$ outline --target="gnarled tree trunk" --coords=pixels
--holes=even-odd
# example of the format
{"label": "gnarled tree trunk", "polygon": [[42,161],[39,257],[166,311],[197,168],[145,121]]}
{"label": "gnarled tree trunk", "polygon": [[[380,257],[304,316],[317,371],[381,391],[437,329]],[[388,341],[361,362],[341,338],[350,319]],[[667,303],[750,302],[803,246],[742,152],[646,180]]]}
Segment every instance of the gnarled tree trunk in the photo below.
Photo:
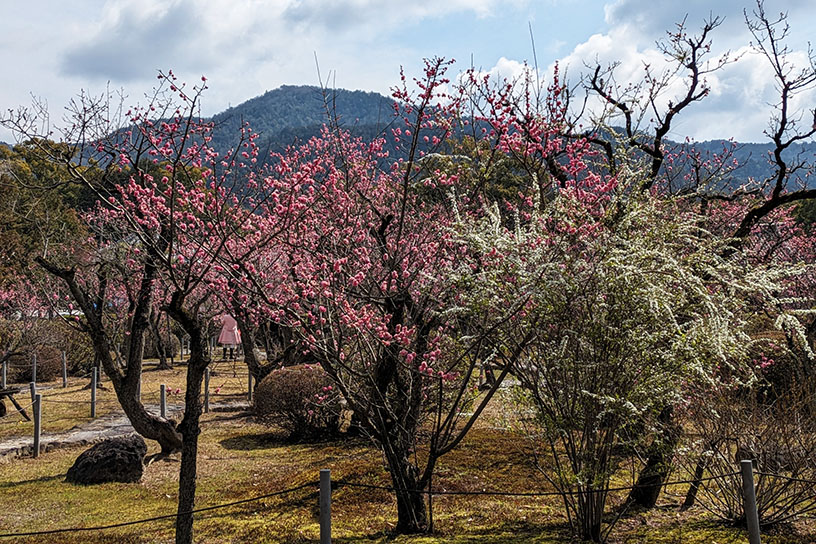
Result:
{"label": "gnarled tree trunk", "polygon": [[403,534],[409,534],[422,533],[428,531],[428,519],[427,510],[417,468],[410,460],[407,451],[389,451],[386,447],[386,456],[397,501],[398,518],[396,532]]}
{"label": "gnarled tree trunk", "polygon": [[89,294],[77,281],[75,268],[68,269],[60,268],[39,257],[35,260],[49,273],[63,280],[86,319],[84,326],[103,369],[110,379],[119,402],[137,433],[144,437],[159,442],[163,454],[181,450],[182,438],[172,421],[150,414],[139,399],[139,384],[141,380],[144,334],[147,329],[149,312],[152,301],[152,286],[157,273],[155,267],[149,264],[145,265],[139,290],[132,306],[131,318],[128,324],[128,340],[123,364],[117,363],[111,355],[113,343],[106,325],[103,320],[103,313],[106,300],[107,279],[103,272],[99,272],[99,285],[97,294]]}
{"label": "gnarled tree trunk", "polygon": [[673,406],[667,406],[661,412],[658,417],[659,432],[655,437],[649,449],[646,464],[639,474],[635,487],[630,491],[627,502],[646,508],[653,508],[656,504],[661,489],[669,474],[673,457],[680,437],[680,430],[673,418]]}
{"label": "gnarled tree trunk", "polygon": [[154,309],[151,312],[149,320],[149,329],[154,341],[159,362],[156,370],[171,370],[173,367],[168,361],[166,353],[166,347],[160,331],[160,322],[161,314]]}
{"label": "gnarled tree trunk", "polygon": [[184,310],[182,297],[174,296],[167,310],[169,315],[179,324],[190,337],[190,357],[187,363],[187,376],[185,398],[185,415],[178,428],[183,438],[181,463],[179,477],[179,494],[176,524],[176,544],[193,544],[193,511],[195,507],[198,438],[200,434],[200,419],[202,412],[201,398],[202,384],[205,372],[211,361],[207,347],[207,337],[205,333],[205,325],[195,316]]}

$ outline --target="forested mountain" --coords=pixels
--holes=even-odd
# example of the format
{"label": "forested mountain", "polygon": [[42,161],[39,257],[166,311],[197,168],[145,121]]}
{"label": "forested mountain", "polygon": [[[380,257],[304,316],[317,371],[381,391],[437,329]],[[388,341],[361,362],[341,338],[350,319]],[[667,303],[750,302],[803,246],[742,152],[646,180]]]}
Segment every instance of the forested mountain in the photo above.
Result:
{"label": "forested mountain", "polygon": [[[262,150],[278,152],[297,142],[302,142],[319,133],[322,127],[332,116],[338,120],[340,126],[350,131],[352,135],[370,139],[383,134],[389,136],[388,128],[394,123],[394,102],[389,98],[372,92],[324,89],[314,86],[297,86],[285,85],[226,110],[212,118],[216,125],[213,141],[215,148],[222,152],[226,151],[233,145],[242,122],[246,122],[261,135],[258,142]],[[768,158],[773,146],[769,143],[734,143],[732,156],[741,166],[731,173],[725,184],[731,186],[738,186],[750,178],[762,180],[771,174]],[[725,149],[731,149],[732,143],[725,140],[693,142],[692,146],[704,156],[721,155]],[[811,158],[816,154],[816,142],[792,145],[785,153],[785,158],[791,162],[800,152]],[[816,185],[816,180],[809,180],[809,185]],[[678,145],[667,141],[670,148]],[[679,144],[681,149],[688,144]]]}
{"label": "forested mountain", "polygon": [[[352,134],[369,140],[379,136],[386,136],[386,149],[396,153],[389,129],[395,123],[394,100],[376,93],[338,89],[323,89],[319,87],[285,85],[214,115],[211,119],[215,124],[212,143],[218,152],[225,153],[236,143],[242,123],[246,122],[260,135],[258,143],[265,157],[270,152],[283,152],[287,146],[302,142],[320,133],[323,126],[331,119],[336,119],[340,126]],[[724,150],[731,150],[731,160],[736,159],[740,166],[725,177],[720,188],[726,190],[740,185],[749,179],[762,180],[773,173],[767,161],[773,146],[769,143],[734,143],[724,140],[712,140],[687,144],[679,144],[667,141],[667,146],[675,150],[692,147],[705,158],[723,154]],[[792,145],[783,155],[790,163],[799,155],[811,160],[816,152],[816,141]],[[806,180],[807,185],[816,186],[816,180]]]}
{"label": "forested mountain", "polygon": [[323,89],[313,86],[290,86],[286,85],[261,95],[216,115],[212,119],[216,125],[213,141],[216,150],[225,151],[233,145],[242,123],[246,122],[260,135],[258,143],[262,149],[279,152],[297,141],[303,141],[319,133],[323,125],[333,118],[337,119],[339,125],[357,136],[372,138],[382,133],[394,119],[394,109],[392,100],[376,93],[338,89]]}
{"label": "forested mountain", "polygon": [[[739,166],[729,175],[730,181],[729,185],[736,186],[749,179],[762,181],[773,173],[769,163],[773,149],[773,143],[741,143],[722,140],[710,140],[712,141],[694,142],[692,147],[705,156],[722,155],[725,150],[731,150],[731,159],[736,161]],[[816,142],[805,142],[792,144],[783,154],[783,158],[790,165],[800,159],[804,159],[812,164],[816,151]],[[806,173],[802,171],[793,174],[793,179],[811,186],[816,186],[816,179],[809,179],[799,178]]]}

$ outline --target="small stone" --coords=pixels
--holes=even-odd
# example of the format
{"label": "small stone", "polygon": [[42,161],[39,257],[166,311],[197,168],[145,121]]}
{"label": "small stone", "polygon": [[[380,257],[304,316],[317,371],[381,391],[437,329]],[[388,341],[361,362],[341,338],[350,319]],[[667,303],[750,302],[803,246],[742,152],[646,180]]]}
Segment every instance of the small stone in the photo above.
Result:
{"label": "small stone", "polygon": [[66,481],[71,483],[84,484],[93,484],[109,482],[119,482],[128,483],[137,482],[141,479],[143,472],[143,459],[147,451],[147,447],[142,437],[135,435],[126,437],[109,439],[95,445],[81,454],[66,474]]}

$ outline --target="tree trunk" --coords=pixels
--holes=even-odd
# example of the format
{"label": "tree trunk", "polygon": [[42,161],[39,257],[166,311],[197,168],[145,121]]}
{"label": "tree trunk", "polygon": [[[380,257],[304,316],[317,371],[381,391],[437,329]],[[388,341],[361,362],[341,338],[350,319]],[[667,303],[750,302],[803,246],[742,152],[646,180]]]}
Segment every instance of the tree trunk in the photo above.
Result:
{"label": "tree trunk", "polygon": [[187,369],[187,389],[185,395],[185,416],[179,427],[183,438],[181,463],[179,477],[178,516],[176,522],[176,544],[193,544],[193,516],[192,511],[195,507],[198,438],[200,433],[200,418],[202,411],[200,400],[204,372],[209,362],[199,354],[191,354]]}
{"label": "tree trunk", "polygon": [[407,454],[386,454],[397,501],[397,509],[398,517],[396,532],[400,534],[414,534],[427,532],[428,526],[428,517],[423,492],[420,488],[418,470],[410,461]]}
{"label": "tree trunk", "polygon": [[149,328],[154,341],[159,361],[157,368],[157,370],[169,370],[173,368],[168,362],[166,354],[165,344],[161,335],[160,326],[160,316],[155,310],[151,312],[151,314],[149,321],[150,325]]}
{"label": "tree trunk", "polygon": [[197,317],[184,310],[182,297],[178,292],[171,300],[168,313],[185,331],[190,337],[190,357],[187,363],[187,377],[185,397],[185,415],[178,428],[183,438],[181,463],[179,475],[179,491],[176,524],[176,544],[193,544],[193,528],[196,488],[198,438],[200,433],[200,419],[202,412],[201,398],[202,383],[206,369],[211,362],[207,347],[207,339],[204,326]]}
{"label": "tree trunk", "polygon": [[244,354],[244,360],[249,372],[253,377],[254,382],[256,385],[267,375],[274,369],[274,365],[262,365],[256,356],[255,345],[255,330],[248,325],[245,321],[234,315],[241,331],[241,343]]}
{"label": "tree trunk", "polygon": [[169,454],[181,450],[183,437],[171,420],[164,419],[147,412],[142,404],[137,400],[135,395],[120,395],[116,392],[118,399],[134,430],[143,437],[157,441],[160,446],[162,454]]}
{"label": "tree trunk", "polygon": [[680,510],[684,511],[692,507],[696,503],[696,498],[707,463],[707,459],[703,456],[701,456],[696,463],[693,482],[690,485]]}
{"label": "tree trunk", "polygon": [[181,450],[182,438],[172,422],[148,413],[138,398],[138,387],[141,377],[144,334],[148,326],[149,311],[153,298],[153,283],[157,274],[156,268],[148,262],[145,266],[139,290],[127,328],[128,339],[123,365],[116,362],[111,355],[113,343],[103,316],[104,304],[96,301],[106,301],[107,277],[100,271],[98,292],[94,294],[85,291],[76,278],[76,270],[60,268],[37,256],[36,261],[49,273],[63,280],[86,318],[86,330],[91,340],[95,354],[106,374],[110,379],[119,402],[137,433],[148,439],[159,441],[163,454]]}
{"label": "tree trunk", "polygon": [[580,535],[582,539],[593,542],[598,543],[602,542],[601,534],[602,530],[603,513],[605,504],[606,491],[597,489],[584,488],[585,493],[579,495],[576,499]]}
{"label": "tree trunk", "polygon": [[[241,343],[244,354],[244,360],[248,368],[249,373],[253,376],[253,380],[256,387],[265,377],[278,367],[278,362],[268,360],[264,365],[258,359],[256,349],[256,344],[258,329],[252,326],[248,320],[244,319],[244,315],[239,304],[233,301],[233,315],[241,332]],[[264,338],[267,345],[269,345],[268,339]],[[271,353],[267,350],[267,357]]]}
{"label": "tree trunk", "polygon": [[640,473],[635,486],[631,491],[627,499],[627,503],[634,504],[646,508],[653,508],[656,504],[662,486],[668,476],[671,466],[672,459],[680,437],[680,430],[673,417],[673,406],[668,406],[661,411],[658,417],[658,423],[660,430],[649,448],[646,464]]}
{"label": "tree trunk", "polygon": [[680,510],[684,511],[690,508],[695,504],[700,485],[706,468],[710,459],[708,453],[715,449],[718,445],[717,441],[713,441],[708,443],[701,454],[695,466],[693,481],[690,485]]}

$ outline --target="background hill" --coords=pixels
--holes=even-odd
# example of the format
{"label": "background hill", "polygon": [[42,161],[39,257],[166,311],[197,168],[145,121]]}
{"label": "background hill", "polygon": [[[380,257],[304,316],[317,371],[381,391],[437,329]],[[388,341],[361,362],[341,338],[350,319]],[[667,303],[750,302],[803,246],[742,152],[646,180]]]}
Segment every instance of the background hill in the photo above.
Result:
{"label": "background hill", "polygon": [[[774,146],[770,143],[742,143],[736,142],[732,157],[737,160],[739,167],[731,173],[727,181],[729,185],[736,187],[749,178],[757,180],[763,180],[773,173],[768,161]],[[813,164],[816,157],[816,142],[795,143],[783,153],[783,157],[789,164],[801,158]],[[710,140],[712,141],[694,142],[693,147],[702,154],[722,154],[723,150],[731,147],[732,142],[724,140]],[[804,179],[805,172],[797,172],[792,175],[791,181],[799,181],[812,187],[816,185],[816,179]]]}
{"label": "background hill", "polygon": [[370,139],[384,132],[394,119],[394,102],[387,97],[371,92],[328,89],[324,90],[315,86],[282,86],[211,117],[216,126],[213,137],[213,147],[222,152],[233,146],[242,122],[248,122],[254,131],[260,134],[258,143],[262,150],[278,152],[298,141],[304,141],[319,133],[323,125],[329,121],[329,113],[338,119],[340,126],[350,131],[353,135]]}
{"label": "background hill", "polygon": [[[265,93],[215,115],[211,119],[215,124],[212,143],[217,151],[224,153],[234,146],[242,123],[247,121],[254,131],[260,134],[258,142],[264,157],[270,152],[282,152],[289,146],[318,135],[331,116],[336,118],[341,126],[353,135],[369,140],[379,136],[386,136],[386,148],[393,158],[400,153],[394,146],[389,129],[395,121],[393,100],[377,93],[339,89],[322,89],[316,86],[296,86],[286,85]],[[749,179],[762,180],[771,174],[768,158],[773,146],[769,143],[737,143],[732,155],[741,166],[724,179],[719,188],[724,191],[739,186]],[[783,155],[789,162],[801,155],[812,163],[816,154],[816,141],[794,144]],[[733,144],[725,140],[711,140],[690,144],[703,155],[720,154]],[[816,179],[800,180],[812,187],[816,187]],[[669,147],[690,145],[667,142]]]}
{"label": "background hill", "polygon": [[[247,121],[253,129],[261,135],[258,142],[262,150],[281,152],[289,145],[307,140],[319,133],[322,127],[329,119],[329,112],[336,116],[341,126],[350,131],[352,135],[370,139],[383,134],[390,135],[387,130],[394,121],[394,102],[390,98],[371,92],[330,89],[324,90],[315,86],[291,86],[287,85],[268,92],[211,117],[216,124],[213,140],[214,147],[221,152],[227,151],[234,142],[242,122]],[[772,148],[771,143],[737,143],[733,155],[741,165],[723,184],[729,186],[737,186],[750,178],[763,179],[772,173],[767,160]],[[731,143],[725,140],[693,142],[692,146],[705,155],[711,153],[721,154],[724,148],[730,148]],[[785,156],[789,161],[801,153],[812,161],[816,151],[816,142],[807,142],[794,145],[787,151]],[[810,185],[816,185],[816,180],[808,180]]]}

